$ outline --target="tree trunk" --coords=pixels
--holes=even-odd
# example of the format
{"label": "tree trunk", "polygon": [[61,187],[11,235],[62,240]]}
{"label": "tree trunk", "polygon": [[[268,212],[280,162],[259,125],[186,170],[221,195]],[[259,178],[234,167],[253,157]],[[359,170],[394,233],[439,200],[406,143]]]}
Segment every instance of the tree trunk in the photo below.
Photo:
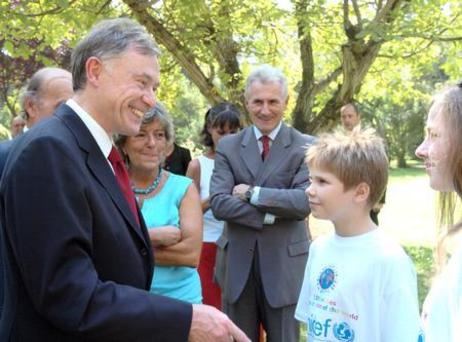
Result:
{"label": "tree trunk", "polygon": [[400,168],[406,168],[408,167],[407,162],[405,156],[400,154],[397,159],[397,167]]}
{"label": "tree trunk", "polygon": [[195,55],[185,46],[172,35],[162,24],[162,23],[147,12],[147,8],[149,8],[149,1],[129,0],[124,0],[124,2],[132,11],[137,20],[154,36],[156,40],[166,48],[175,58],[182,68],[186,70],[188,76],[197,87],[207,100],[213,104],[224,101],[218,90],[214,85],[212,80],[206,77],[197,63]]}
{"label": "tree trunk", "polygon": [[[313,114],[311,107],[315,97],[337,78],[335,71],[327,77],[324,83],[313,84],[310,80],[312,75],[303,71],[302,78],[302,84],[295,108],[292,114],[294,126],[303,132],[313,134],[331,129],[338,121],[340,107],[351,101],[360,90],[361,85],[369,70],[375,60],[384,40],[370,38],[369,42],[362,38],[358,38],[361,32],[368,29],[368,27],[363,28],[357,7],[354,12],[358,15],[358,25],[352,25],[349,19],[348,1],[344,1],[344,23],[345,33],[348,38],[348,42],[342,46],[342,62],[341,66],[342,82],[338,84],[337,89],[326,103],[321,111]],[[398,10],[404,0],[388,0],[377,12],[376,17],[369,25],[373,27],[389,25],[395,19],[394,12]],[[300,41],[301,56],[303,65],[308,49],[305,45],[309,44],[309,37],[306,33]],[[307,32],[306,23],[299,21],[298,32]],[[309,88],[310,83],[314,86]]]}

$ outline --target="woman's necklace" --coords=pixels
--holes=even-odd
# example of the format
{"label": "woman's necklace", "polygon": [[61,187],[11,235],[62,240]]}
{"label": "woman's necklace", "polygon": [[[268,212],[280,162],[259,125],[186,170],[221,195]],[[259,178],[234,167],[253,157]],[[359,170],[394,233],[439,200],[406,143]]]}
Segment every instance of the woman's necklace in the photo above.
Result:
{"label": "woman's necklace", "polygon": [[160,182],[162,174],[162,169],[163,168],[159,167],[159,171],[157,176],[154,180],[152,184],[146,188],[137,188],[134,186],[132,186],[132,189],[135,194],[140,195],[140,194],[145,195],[149,194],[155,190],[158,186]]}

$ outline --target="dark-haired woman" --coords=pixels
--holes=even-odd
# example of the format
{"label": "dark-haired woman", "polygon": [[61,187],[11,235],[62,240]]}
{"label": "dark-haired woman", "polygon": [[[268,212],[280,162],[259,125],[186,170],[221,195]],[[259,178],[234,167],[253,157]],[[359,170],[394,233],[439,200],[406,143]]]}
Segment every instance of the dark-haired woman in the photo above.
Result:
{"label": "dark-haired woman", "polygon": [[202,207],[204,227],[203,228],[203,240],[202,251],[198,268],[202,287],[204,304],[211,305],[221,310],[221,292],[219,286],[214,280],[214,269],[217,250],[216,242],[222,233],[223,229],[223,222],[216,219],[211,211],[209,201],[209,186],[212,173],[214,167],[215,149],[219,141],[223,136],[235,133],[241,128],[240,113],[236,106],[226,102],[221,103],[207,111],[202,132],[202,141],[206,149],[205,153],[197,158],[192,160],[188,168],[187,175],[193,179],[200,193]]}

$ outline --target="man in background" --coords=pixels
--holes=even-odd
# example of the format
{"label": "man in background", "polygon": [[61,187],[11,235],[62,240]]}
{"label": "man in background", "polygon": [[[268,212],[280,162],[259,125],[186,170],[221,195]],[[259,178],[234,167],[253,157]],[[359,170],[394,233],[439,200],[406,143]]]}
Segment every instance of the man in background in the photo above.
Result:
{"label": "man in background", "polygon": [[340,112],[340,118],[342,126],[346,131],[352,131],[354,127],[358,126],[359,125],[361,120],[359,110],[358,112],[357,106],[353,103],[348,103],[341,107]]}
{"label": "man in background", "polygon": [[72,86],[72,76],[70,72],[61,68],[51,67],[46,67],[39,70],[32,76],[22,97],[21,103],[26,121],[27,130],[43,119],[49,116],[55,111],[57,107],[71,97],[73,93]]}
{"label": "man in background", "polygon": [[13,139],[17,136],[23,133],[24,128],[26,123],[24,119],[21,116],[17,115],[19,116],[15,116],[11,121],[10,127],[11,137]]}
{"label": "man in background", "polygon": [[299,341],[299,325],[294,316],[295,309],[303,278],[303,274],[308,255],[309,243],[305,218],[311,213],[305,191],[309,183],[308,170],[304,162],[305,146],[313,141],[312,137],[307,136],[286,125],[282,121],[288,100],[288,89],[286,77],[280,70],[268,65],[262,65],[251,72],[247,80],[245,91],[246,106],[253,124],[236,134],[225,136],[219,141],[211,183],[211,207],[216,218],[225,221],[225,231],[222,236],[227,238],[223,299],[223,308],[233,321],[254,341],[260,341],[260,323],[266,331],[267,341]]}
{"label": "man in background", "polygon": [[[350,102],[341,107],[340,112],[340,119],[342,127],[347,131],[352,131],[355,127],[360,126],[361,122],[361,117],[360,113],[356,104],[352,102]],[[378,203],[375,204],[370,212],[370,216],[374,223],[378,225],[378,215],[384,204],[385,203],[386,191],[385,191]]]}
{"label": "man in background", "polygon": [[[35,72],[28,82],[21,99],[21,109],[25,118],[25,132],[41,120],[52,115],[57,107],[71,97],[73,93],[72,86],[72,77],[71,73],[63,69],[54,67],[46,67]],[[11,148],[15,140],[0,143],[0,175],[2,174],[5,163]]]}

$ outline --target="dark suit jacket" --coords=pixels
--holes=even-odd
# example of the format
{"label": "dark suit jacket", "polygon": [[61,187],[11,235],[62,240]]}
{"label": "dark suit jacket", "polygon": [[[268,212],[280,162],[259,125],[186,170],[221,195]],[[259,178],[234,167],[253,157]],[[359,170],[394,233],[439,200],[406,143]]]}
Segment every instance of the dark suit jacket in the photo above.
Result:
{"label": "dark suit jacket", "polygon": [[107,160],[81,119],[67,105],[62,105],[54,116],[39,123],[15,143],[4,171],[4,177],[0,187],[0,215],[3,237],[6,277],[5,305],[0,330],[0,341],[187,341],[193,310],[190,304],[151,294],[146,291],[150,286],[153,269],[153,258],[145,224],[138,225],[125,200]]}
{"label": "dark suit jacket", "polygon": [[191,161],[191,155],[189,150],[174,143],[174,147],[173,151],[166,159],[164,167],[167,170],[173,173],[180,175],[185,175],[190,161]]}
{"label": "dark suit jacket", "polygon": [[6,162],[8,156],[12,146],[16,139],[12,139],[14,140],[8,140],[0,142],[0,176],[3,172],[3,170],[5,166]]}
{"label": "dark suit jacket", "polygon": [[[0,143],[0,180],[1,178],[6,161],[12,146],[15,140],[8,140]],[[0,319],[3,311],[4,291],[4,269],[3,262],[1,257],[2,253],[2,246],[0,242]],[[1,238],[1,233],[0,236]]]}
{"label": "dark suit jacket", "polygon": [[[308,170],[304,162],[305,145],[312,142],[313,138],[302,134],[283,124],[271,147],[269,154],[263,163],[261,158],[253,128],[249,127],[234,135],[223,137],[218,145],[211,182],[211,204],[214,215],[219,219],[226,221],[227,238],[226,269],[224,289],[228,302],[233,303],[238,299],[243,290],[247,280],[256,248],[258,249],[260,273],[266,298],[271,306],[275,308],[293,304],[297,302],[302,283],[305,265],[307,260],[309,244],[305,219],[310,211],[308,201],[304,192],[309,183]],[[258,205],[254,206],[231,195],[234,186],[242,183],[261,187]],[[263,225],[266,212],[278,217],[273,225]]]}

